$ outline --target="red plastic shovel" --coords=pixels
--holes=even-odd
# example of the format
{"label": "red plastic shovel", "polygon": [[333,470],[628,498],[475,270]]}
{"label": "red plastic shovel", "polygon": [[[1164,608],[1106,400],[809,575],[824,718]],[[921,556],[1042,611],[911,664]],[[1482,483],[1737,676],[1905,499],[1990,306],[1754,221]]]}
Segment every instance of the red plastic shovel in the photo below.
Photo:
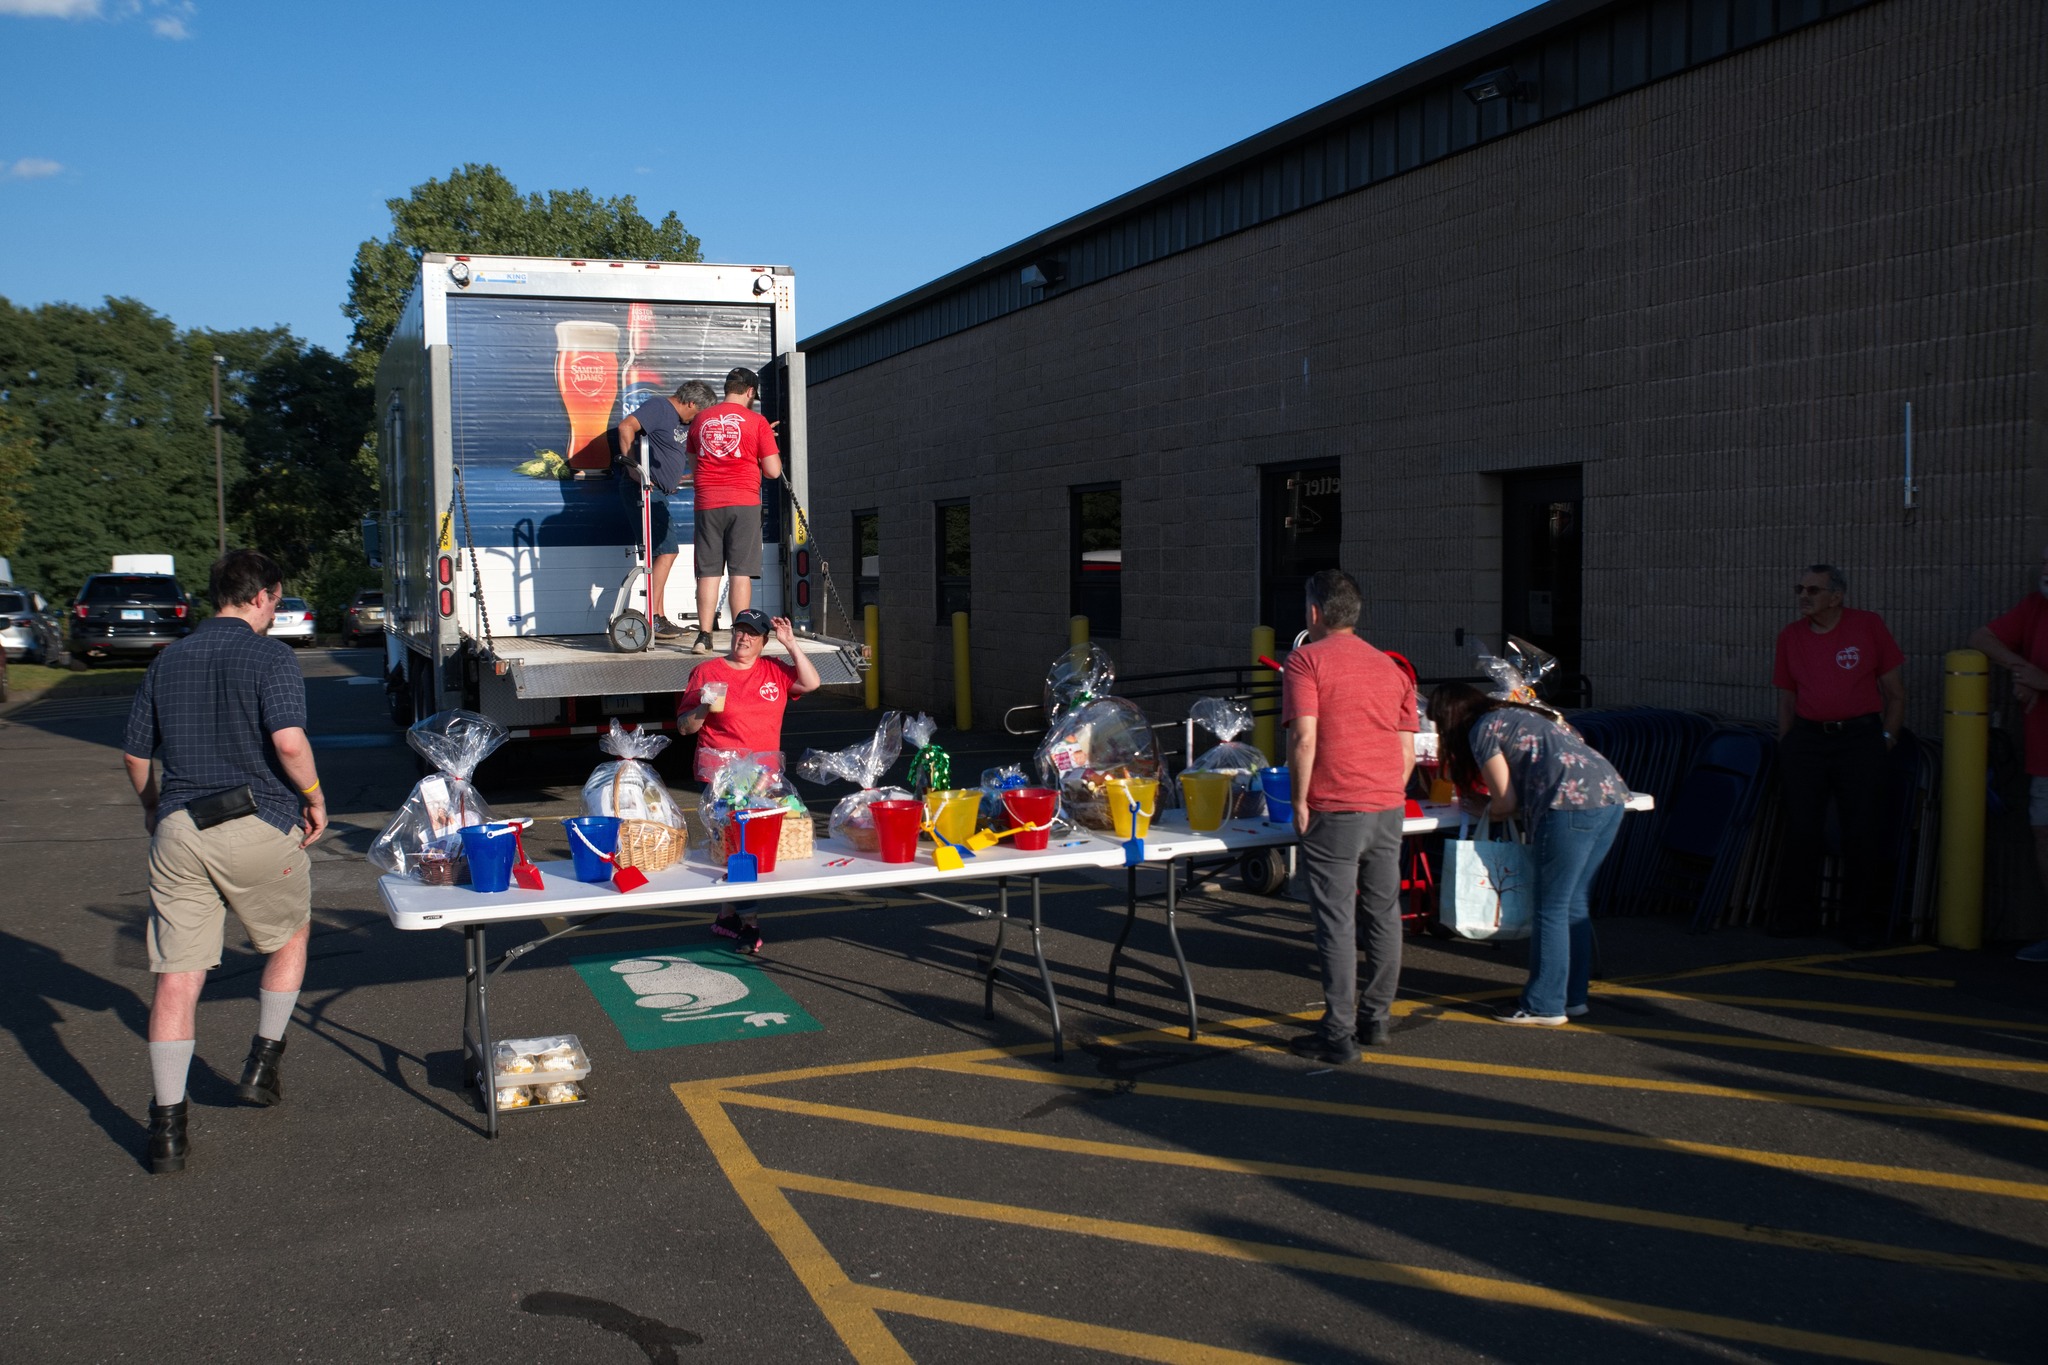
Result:
{"label": "red plastic shovel", "polygon": [[536,890],[545,890],[544,878],[539,868],[529,860],[523,849],[523,830],[531,825],[531,818],[522,818],[505,822],[512,827],[515,843],[515,861],[512,871],[513,880],[521,889]]}
{"label": "red plastic shovel", "polygon": [[573,837],[579,839],[593,855],[612,865],[614,870],[611,879],[616,889],[622,893],[631,892],[647,885],[648,879],[641,869],[619,865],[615,853],[606,853],[598,850],[582,832],[572,824],[569,828]]}

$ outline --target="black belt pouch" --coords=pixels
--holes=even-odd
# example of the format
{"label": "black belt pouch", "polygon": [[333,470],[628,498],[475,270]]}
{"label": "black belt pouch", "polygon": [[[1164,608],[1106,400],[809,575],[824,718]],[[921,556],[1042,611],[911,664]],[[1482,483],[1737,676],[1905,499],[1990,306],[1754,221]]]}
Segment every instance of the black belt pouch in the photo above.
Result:
{"label": "black belt pouch", "polygon": [[259,814],[251,786],[247,784],[191,801],[185,806],[196,828],[205,830],[234,819]]}

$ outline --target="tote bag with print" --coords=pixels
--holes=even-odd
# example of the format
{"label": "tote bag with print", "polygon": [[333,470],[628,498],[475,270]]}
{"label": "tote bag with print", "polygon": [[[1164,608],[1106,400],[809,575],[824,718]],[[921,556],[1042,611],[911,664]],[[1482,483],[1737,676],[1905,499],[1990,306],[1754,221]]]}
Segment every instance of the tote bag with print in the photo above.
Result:
{"label": "tote bag with print", "polygon": [[1440,884],[1440,921],[1459,937],[1482,941],[1526,938],[1530,932],[1533,915],[1535,875],[1531,848],[1521,841],[1518,825],[1512,818],[1506,822],[1507,839],[1496,839],[1490,819],[1482,818],[1475,832],[1462,820],[1457,839],[1446,840]]}

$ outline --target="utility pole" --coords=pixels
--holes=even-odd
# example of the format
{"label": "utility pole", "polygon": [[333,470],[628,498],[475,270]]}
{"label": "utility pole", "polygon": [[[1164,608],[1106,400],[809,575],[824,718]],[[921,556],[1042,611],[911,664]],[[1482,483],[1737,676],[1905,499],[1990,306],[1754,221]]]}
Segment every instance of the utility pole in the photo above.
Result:
{"label": "utility pole", "polygon": [[224,556],[226,551],[224,496],[224,468],[222,448],[222,424],[220,373],[225,358],[216,353],[212,358],[212,410],[209,420],[213,428],[216,462],[216,479],[218,554]]}

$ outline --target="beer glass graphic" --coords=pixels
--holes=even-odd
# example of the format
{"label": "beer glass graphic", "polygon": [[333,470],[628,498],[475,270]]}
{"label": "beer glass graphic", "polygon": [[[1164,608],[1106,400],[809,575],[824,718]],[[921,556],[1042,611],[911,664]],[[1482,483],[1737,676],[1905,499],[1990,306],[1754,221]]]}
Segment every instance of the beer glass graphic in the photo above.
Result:
{"label": "beer glass graphic", "polygon": [[[556,324],[557,350],[555,365],[558,390],[569,421],[568,455],[571,464],[580,468],[604,468],[610,464],[610,450],[602,444],[618,392],[619,374],[617,351],[620,328],[602,321],[565,321]],[[598,449],[588,450],[596,442]]]}

